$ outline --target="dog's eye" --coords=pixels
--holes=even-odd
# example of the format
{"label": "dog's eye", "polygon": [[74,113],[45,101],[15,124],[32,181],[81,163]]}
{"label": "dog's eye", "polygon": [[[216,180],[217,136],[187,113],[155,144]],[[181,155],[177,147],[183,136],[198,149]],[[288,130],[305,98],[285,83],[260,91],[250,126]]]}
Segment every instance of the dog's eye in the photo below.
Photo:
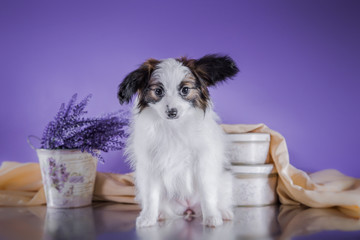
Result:
{"label": "dog's eye", "polygon": [[188,87],[184,87],[180,90],[180,94],[183,96],[184,96],[188,95],[189,91],[189,88]]}
{"label": "dog's eye", "polygon": [[163,89],[159,88],[157,88],[153,91],[155,91],[156,96],[161,97],[162,97],[164,93]]}

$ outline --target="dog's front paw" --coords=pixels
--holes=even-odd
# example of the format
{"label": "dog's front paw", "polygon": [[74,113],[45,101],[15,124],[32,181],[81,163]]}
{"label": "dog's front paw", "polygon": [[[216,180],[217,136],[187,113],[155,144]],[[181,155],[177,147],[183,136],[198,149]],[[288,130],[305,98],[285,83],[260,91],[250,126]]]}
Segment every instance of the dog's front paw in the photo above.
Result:
{"label": "dog's front paw", "polygon": [[233,211],[230,209],[224,209],[222,210],[221,211],[222,219],[226,221],[230,221],[233,220],[234,216]]}
{"label": "dog's front paw", "polygon": [[208,216],[210,217],[206,217],[204,221],[205,226],[213,228],[220,226],[223,224],[223,221],[221,216]]}
{"label": "dog's front paw", "polygon": [[157,223],[157,219],[152,217],[147,216],[143,216],[139,215],[141,216],[137,217],[136,222],[136,226],[139,228],[149,227],[153,226]]}

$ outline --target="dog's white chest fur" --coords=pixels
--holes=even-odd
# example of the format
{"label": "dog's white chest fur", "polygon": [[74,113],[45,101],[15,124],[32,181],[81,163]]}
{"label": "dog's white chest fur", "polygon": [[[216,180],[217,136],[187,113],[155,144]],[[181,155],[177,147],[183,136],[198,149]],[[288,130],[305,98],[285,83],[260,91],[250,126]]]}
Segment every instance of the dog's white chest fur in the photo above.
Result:
{"label": "dog's white chest fur", "polygon": [[146,164],[149,171],[159,184],[163,186],[163,194],[169,198],[182,200],[188,198],[192,198],[197,190],[196,182],[195,178],[198,171],[199,148],[203,148],[206,142],[204,138],[210,138],[209,134],[204,134],[204,129],[208,124],[203,112],[194,113],[189,121],[169,121],[158,119],[151,119],[156,116],[149,110],[145,110],[135,121],[134,130],[134,142],[138,144],[133,148],[141,149],[149,156],[146,159],[147,163],[139,163],[143,160],[138,158],[138,164]]}

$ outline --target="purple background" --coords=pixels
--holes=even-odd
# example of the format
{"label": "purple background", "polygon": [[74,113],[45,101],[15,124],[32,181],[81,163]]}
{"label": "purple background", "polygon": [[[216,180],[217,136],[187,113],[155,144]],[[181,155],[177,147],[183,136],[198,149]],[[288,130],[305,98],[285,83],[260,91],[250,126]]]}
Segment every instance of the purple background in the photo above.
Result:
{"label": "purple background", "polygon": [[[359,73],[360,65],[360,6],[359,1],[204,1],[105,1],[94,3],[87,1],[7,1],[1,0],[0,5],[0,89],[1,119],[0,162],[7,160],[26,162],[37,162],[36,153],[27,145],[26,138],[29,134],[41,135],[45,125],[56,113],[61,103],[67,101],[76,91],[81,99],[91,92],[94,96],[89,105],[89,115],[95,115],[120,109],[116,96],[117,87],[125,75],[136,68],[145,59],[187,56],[197,58],[209,53],[224,53],[234,57],[241,71],[234,80],[210,90],[216,109],[224,123],[264,123],[283,134],[287,140],[292,165],[307,171],[315,171],[327,168],[335,168],[350,176],[360,177],[359,164],[360,115],[359,111],[360,95]],[[127,172],[121,152],[105,154],[106,164],[98,166],[100,171]]]}

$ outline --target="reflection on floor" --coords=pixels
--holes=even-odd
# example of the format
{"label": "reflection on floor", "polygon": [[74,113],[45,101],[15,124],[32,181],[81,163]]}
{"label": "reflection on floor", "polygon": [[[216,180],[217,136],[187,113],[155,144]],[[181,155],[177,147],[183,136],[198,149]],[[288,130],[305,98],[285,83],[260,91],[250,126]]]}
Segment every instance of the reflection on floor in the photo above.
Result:
{"label": "reflection on floor", "polygon": [[96,239],[181,239],[193,240],[204,239],[208,240],[217,239],[225,240],[232,239],[321,239],[360,239],[360,220],[349,217],[337,209],[333,208],[327,209],[319,209],[290,206],[240,207],[236,208],[234,221],[225,222],[223,226],[216,228],[206,228],[201,223],[201,218],[187,219],[182,218],[160,222],[154,227],[139,229],[135,229],[135,220],[139,212],[137,206],[109,203],[95,203],[90,207],[71,209],[51,209],[44,206],[23,208],[0,208],[0,239],[85,239],[89,240]]}

